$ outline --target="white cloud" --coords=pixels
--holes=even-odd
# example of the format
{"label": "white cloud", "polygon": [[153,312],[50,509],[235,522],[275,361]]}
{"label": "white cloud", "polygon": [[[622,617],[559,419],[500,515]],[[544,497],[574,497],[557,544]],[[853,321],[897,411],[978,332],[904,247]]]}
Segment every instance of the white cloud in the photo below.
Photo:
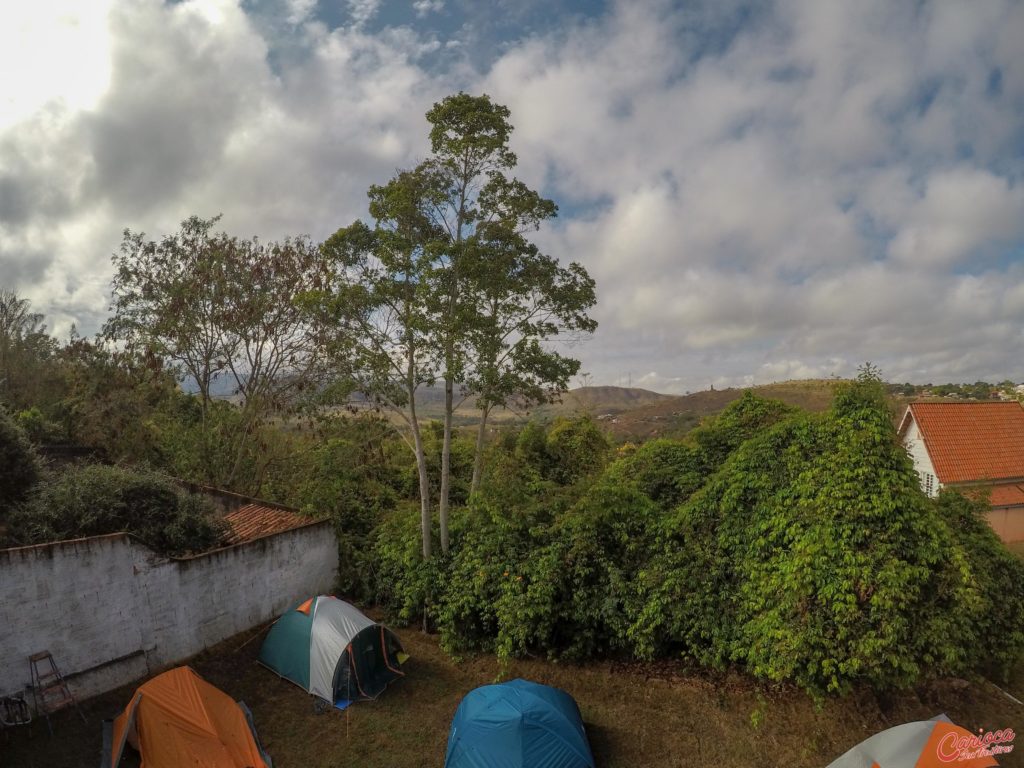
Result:
{"label": "white cloud", "polygon": [[346,0],[348,9],[352,19],[354,27],[359,28],[375,17],[380,7],[380,0]]}
{"label": "white cloud", "polygon": [[928,266],[944,266],[969,259],[978,248],[987,244],[1000,245],[1024,237],[1024,189],[1020,185],[1012,186],[1007,179],[970,166],[935,172],[927,178],[925,193],[905,212],[902,224],[890,247],[893,258]]}
{"label": "white cloud", "polygon": [[[1024,376],[1024,164],[1020,150],[1024,137],[1024,5],[1007,1],[979,5],[783,0],[738,12],[736,3],[617,3],[608,13],[505,42],[488,71],[476,73],[451,39],[435,38],[404,25],[369,34],[380,0],[345,0],[350,24],[329,30],[311,0],[283,0],[260,22],[237,1],[168,3],[144,0],[81,11],[77,2],[7,8],[0,29],[0,66],[25,73],[0,94],[0,266],[5,277],[64,328],[76,318],[88,329],[103,318],[110,257],[125,226],[159,235],[188,215],[222,213],[229,231],[272,237],[306,232],[320,238],[365,212],[365,189],[422,156],[427,149],[424,111],[453,90],[485,91],[511,108],[522,177],[560,202],[563,217],[538,235],[546,251],[583,262],[598,280],[600,329],[594,340],[574,349],[596,381],[632,381],[672,391],[851,372],[867,359],[901,380]],[[418,0],[406,10],[423,15],[443,10],[440,0]],[[72,50],[77,67],[45,52]],[[427,68],[438,53],[445,69]]]}
{"label": "white cloud", "polygon": [[412,6],[415,11],[417,16],[421,18],[425,17],[431,13],[441,12],[445,6],[444,0],[414,0]]}
{"label": "white cloud", "polygon": [[106,88],[109,78],[109,37],[106,25],[106,16],[112,4],[109,0],[98,0],[85,4],[71,0],[35,0],[31,3],[6,3],[0,14],[0,72],[4,72],[3,85],[0,89],[0,131],[27,119],[51,102],[72,110],[90,109]]}

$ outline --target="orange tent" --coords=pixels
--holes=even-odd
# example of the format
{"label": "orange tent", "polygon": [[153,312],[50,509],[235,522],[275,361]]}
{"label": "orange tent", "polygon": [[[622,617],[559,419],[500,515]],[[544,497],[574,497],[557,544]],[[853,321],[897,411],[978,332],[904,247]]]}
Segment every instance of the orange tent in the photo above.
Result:
{"label": "orange tent", "polygon": [[113,722],[109,767],[116,768],[120,762],[127,741],[141,753],[142,768],[271,768],[270,761],[260,749],[246,712],[227,695],[201,678],[190,667],[178,667],[155,677],[138,688],[129,705]]}

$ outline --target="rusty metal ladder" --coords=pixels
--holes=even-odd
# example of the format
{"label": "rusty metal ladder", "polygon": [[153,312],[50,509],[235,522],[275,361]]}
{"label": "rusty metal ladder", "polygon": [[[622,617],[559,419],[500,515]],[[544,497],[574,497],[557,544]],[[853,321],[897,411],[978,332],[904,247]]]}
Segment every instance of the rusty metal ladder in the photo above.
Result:
{"label": "rusty metal ladder", "polygon": [[[29,656],[33,698],[37,712],[45,715],[49,732],[53,734],[50,718],[51,714],[69,705],[73,705],[84,723],[86,720],[51,654],[47,649]],[[48,663],[48,669],[40,669],[44,662]]]}

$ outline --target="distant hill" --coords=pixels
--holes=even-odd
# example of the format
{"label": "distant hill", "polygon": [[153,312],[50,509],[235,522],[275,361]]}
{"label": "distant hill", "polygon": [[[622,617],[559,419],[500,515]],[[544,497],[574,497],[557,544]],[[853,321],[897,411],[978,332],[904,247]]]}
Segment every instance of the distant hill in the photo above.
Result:
{"label": "distant hill", "polygon": [[562,403],[548,407],[555,411],[578,410],[594,411],[598,414],[614,414],[629,410],[655,405],[676,399],[673,395],[662,394],[639,388],[627,388],[615,386],[590,386],[569,390],[562,398]]}
{"label": "distant hill", "polygon": [[[592,386],[570,390],[563,395],[560,402],[535,408],[530,414],[509,410],[500,410],[491,415],[494,422],[506,422],[512,420],[520,420],[532,414],[544,418],[552,418],[558,415],[577,413],[589,413],[593,415],[614,414],[674,399],[673,395],[665,395],[638,388],[628,388],[612,386]],[[445,392],[442,387],[422,387],[417,394],[417,407],[420,415],[426,418],[442,418]],[[477,422],[477,413],[473,396],[465,399],[456,411],[456,420],[462,425]],[[457,403],[462,399],[457,390],[455,398]]]}
{"label": "distant hill", "polygon": [[681,396],[660,396],[660,401],[622,412],[605,419],[612,434],[619,439],[643,440],[663,436],[678,437],[696,427],[704,418],[718,413],[730,403],[740,398],[748,388],[761,397],[775,399],[811,411],[819,412],[827,409],[832,401],[835,380],[801,380],[739,388],[709,390]]}

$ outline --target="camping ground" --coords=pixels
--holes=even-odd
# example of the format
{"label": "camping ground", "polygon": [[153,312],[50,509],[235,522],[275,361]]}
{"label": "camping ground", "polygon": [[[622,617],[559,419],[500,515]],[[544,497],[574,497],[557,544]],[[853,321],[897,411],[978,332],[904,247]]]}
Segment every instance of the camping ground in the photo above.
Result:
{"label": "camping ground", "polygon": [[[695,674],[670,661],[649,665],[605,662],[576,666],[533,660],[513,661],[505,677],[524,677],[563,688],[577,698],[599,768],[673,768],[685,766],[822,768],[857,742],[884,728],[944,712],[967,729],[1017,727],[1024,721],[1024,708],[990,685],[959,680],[936,681],[884,697],[865,690],[818,704],[794,688],[758,685],[743,676]],[[377,701],[355,704],[345,713],[334,710],[317,716],[310,696],[256,663],[265,627],[227,640],[189,662],[205,678],[252,708],[261,739],[278,768],[442,768],[450,721],[462,697],[474,687],[493,682],[500,669],[495,658],[486,654],[454,661],[438,647],[437,638],[412,628],[396,630],[410,656],[407,678],[394,683]],[[0,731],[0,765],[4,768],[73,768],[97,766],[101,743],[101,720],[116,715],[130,699],[133,685],[81,703],[87,724],[65,711],[54,717],[54,738],[49,737],[43,720],[25,728]],[[1000,759],[1000,766],[1024,766],[1024,755],[1016,751]],[[1024,700],[1023,672],[1005,688]]]}

